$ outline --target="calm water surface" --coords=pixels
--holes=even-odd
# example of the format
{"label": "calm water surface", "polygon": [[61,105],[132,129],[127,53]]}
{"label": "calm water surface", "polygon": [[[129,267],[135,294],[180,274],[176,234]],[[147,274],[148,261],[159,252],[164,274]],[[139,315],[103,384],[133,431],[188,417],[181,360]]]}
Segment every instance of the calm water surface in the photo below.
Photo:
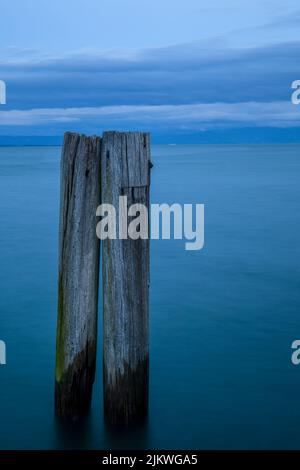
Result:
{"label": "calm water surface", "polygon": [[103,425],[102,402],[101,320],[100,322],[97,377],[91,414],[83,424],[67,430],[54,417],[53,402],[55,347],[60,147],[0,148],[0,338],[7,342],[7,365],[0,368],[0,449],[27,448],[37,449],[66,448],[243,448],[300,448],[300,367],[293,366],[290,361],[292,340],[300,338],[300,146],[206,146],[157,146],[153,148],[152,202],[205,203],[205,248],[200,252],[184,251],[184,241],[153,241],[151,249],[151,368],[150,409],[149,421],[141,431],[113,436]]}

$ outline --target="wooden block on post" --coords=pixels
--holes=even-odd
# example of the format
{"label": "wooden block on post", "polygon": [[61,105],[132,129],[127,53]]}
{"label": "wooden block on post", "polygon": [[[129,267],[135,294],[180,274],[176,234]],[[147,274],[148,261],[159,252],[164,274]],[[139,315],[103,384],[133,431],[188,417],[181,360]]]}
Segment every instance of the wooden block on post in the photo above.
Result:
{"label": "wooden block on post", "polygon": [[[104,346],[104,408],[107,421],[112,424],[126,425],[144,420],[148,410],[149,349],[149,239],[134,239],[103,240],[103,284]],[[127,196],[128,206],[139,202],[149,207],[150,165],[150,134],[136,132],[128,133],[108,132],[103,134],[101,153],[101,202],[111,204],[115,207],[118,221],[119,213],[119,196]]]}
{"label": "wooden block on post", "polygon": [[84,413],[89,407],[91,400],[95,371],[97,331],[98,290],[99,270],[99,241],[96,235],[96,209],[100,202],[100,161],[101,139],[72,133],[65,133],[61,162],[61,188],[59,248],[58,314],[56,359],[56,372],[55,405],[57,415],[67,419],[76,419]]}

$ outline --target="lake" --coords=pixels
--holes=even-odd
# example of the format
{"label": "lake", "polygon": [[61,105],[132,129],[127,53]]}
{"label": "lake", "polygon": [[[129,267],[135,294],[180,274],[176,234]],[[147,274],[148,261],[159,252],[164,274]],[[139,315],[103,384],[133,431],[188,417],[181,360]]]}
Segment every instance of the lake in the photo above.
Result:
{"label": "lake", "polygon": [[0,366],[0,449],[112,449],[116,448],[173,449],[300,449],[300,368],[291,363],[291,343],[300,336],[300,145],[181,145],[175,146],[153,146],[151,203],[205,203],[205,245],[202,251],[186,251],[182,240],[151,241],[151,278],[150,307],[151,337],[150,354],[150,410],[148,423],[137,431],[115,434],[104,427],[102,405],[102,333],[100,312],[97,374],[91,412],[84,423],[70,428],[62,425],[54,416],[54,375],[56,319],[60,147],[0,147],[0,339],[6,342],[7,364]]}

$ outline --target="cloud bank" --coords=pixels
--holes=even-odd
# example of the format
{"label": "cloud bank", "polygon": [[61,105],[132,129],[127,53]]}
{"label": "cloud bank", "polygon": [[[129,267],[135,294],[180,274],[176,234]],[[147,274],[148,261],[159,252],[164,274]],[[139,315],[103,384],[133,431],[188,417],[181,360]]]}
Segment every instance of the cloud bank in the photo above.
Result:
{"label": "cloud bank", "polygon": [[0,61],[1,78],[7,82],[7,106],[0,109],[0,134],[16,133],[25,127],[30,134],[45,132],[52,135],[58,135],[66,129],[94,132],[101,128],[138,128],[171,132],[176,136],[176,130],[196,130],[202,132],[213,129],[231,129],[267,127],[282,128],[299,127],[300,109],[290,103],[292,81],[300,78],[300,65],[297,59],[300,55],[300,41],[252,48],[222,48],[198,42],[154,49],[131,51],[100,51],[83,50],[60,56],[41,55],[31,51],[13,54],[10,59]]}
{"label": "cloud bank", "polygon": [[0,126],[44,126],[56,124],[76,124],[82,122],[95,123],[102,128],[106,125],[119,127],[120,123],[122,127],[140,126],[161,127],[177,127],[182,128],[186,127],[203,131],[218,127],[252,127],[292,127],[300,125],[300,110],[288,102],[279,101],[270,103],[262,102],[226,103],[219,102],[210,104],[137,106],[133,105],[98,107],[66,108],[52,108],[4,111],[0,112]]}

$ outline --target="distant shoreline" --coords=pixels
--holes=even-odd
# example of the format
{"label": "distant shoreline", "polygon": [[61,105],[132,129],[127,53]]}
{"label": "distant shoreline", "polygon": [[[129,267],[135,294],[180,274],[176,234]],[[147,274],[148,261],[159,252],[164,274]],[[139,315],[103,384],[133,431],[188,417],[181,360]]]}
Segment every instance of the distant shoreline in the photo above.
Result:
{"label": "distant shoreline", "polygon": [[[193,143],[180,143],[176,144],[162,143],[154,143],[151,145],[156,146],[181,147],[184,146],[245,146],[291,146],[295,145],[298,146],[300,145],[300,141],[298,142],[229,142],[219,143],[215,142],[207,143],[209,142]],[[31,148],[44,147],[61,147],[63,143],[59,144],[55,143],[51,144],[42,144],[44,143],[36,144],[27,144],[18,143],[14,144],[0,144],[0,148],[28,148],[33,147]]]}
{"label": "distant shoreline", "polygon": [[[179,133],[172,134],[166,133],[152,133],[151,142],[152,145],[167,145],[175,147],[181,145],[279,145],[300,144],[300,133],[298,128],[290,132],[286,133],[278,130],[275,136],[272,128],[258,128],[256,129],[246,129],[242,130],[238,133],[231,133],[230,130],[219,132],[208,131],[201,135],[194,133],[183,134]],[[50,136],[41,135],[37,136],[33,135],[0,135],[0,147],[60,147],[63,143],[63,131],[62,134]]]}

